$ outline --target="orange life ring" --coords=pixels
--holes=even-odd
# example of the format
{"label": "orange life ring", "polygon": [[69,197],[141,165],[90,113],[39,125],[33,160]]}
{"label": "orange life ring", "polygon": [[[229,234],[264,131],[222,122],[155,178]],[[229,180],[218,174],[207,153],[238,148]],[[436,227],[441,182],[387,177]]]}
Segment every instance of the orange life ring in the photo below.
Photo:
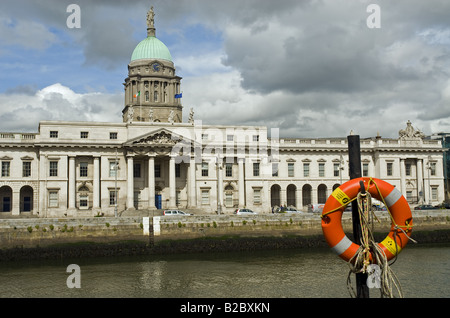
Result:
{"label": "orange life ring", "polygon": [[360,185],[360,181],[364,181],[364,188],[370,193],[372,197],[384,202],[391,216],[392,225],[389,233],[385,239],[377,245],[384,251],[388,261],[395,257],[407,244],[412,231],[412,216],[409,204],[398,189],[385,181],[373,178],[357,178],[349,181],[336,188],[327,200],[322,213],[322,227],[323,233],[328,244],[343,260],[348,261],[358,252],[359,245],[351,241],[346,235],[343,230],[342,223],[342,215],[347,204],[356,198],[361,189]]}

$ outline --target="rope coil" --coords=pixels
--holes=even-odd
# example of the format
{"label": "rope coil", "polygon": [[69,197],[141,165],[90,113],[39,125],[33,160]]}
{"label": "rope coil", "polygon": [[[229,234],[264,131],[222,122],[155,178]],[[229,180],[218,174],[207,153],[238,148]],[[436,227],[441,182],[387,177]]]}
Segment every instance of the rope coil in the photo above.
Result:
{"label": "rope coil", "polygon": [[[372,255],[374,263],[378,265],[381,273],[379,277],[381,297],[395,298],[395,291],[400,298],[403,298],[403,294],[398,279],[392,270],[384,252],[375,241],[373,234],[373,226],[374,228],[373,218],[376,217],[373,211],[371,197],[370,193],[366,192],[365,194],[359,193],[357,197],[359,217],[360,217],[361,231],[362,232],[360,246],[357,252],[348,263],[350,269],[347,280],[347,287],[351,296],[356,298],[356,294],[351,284],[351,273],[366,273],[373,276],[375,270],[369,271],[371,263],[370,256]],[[377,279],[378,277],[374,277],[373,279]]]}

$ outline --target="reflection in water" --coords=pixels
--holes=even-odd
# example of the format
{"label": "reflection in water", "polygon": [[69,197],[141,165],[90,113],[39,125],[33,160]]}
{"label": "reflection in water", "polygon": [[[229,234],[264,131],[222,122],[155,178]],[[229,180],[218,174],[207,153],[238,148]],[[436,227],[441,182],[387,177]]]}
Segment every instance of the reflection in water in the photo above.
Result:
{"label": "reflection in water", "polygon": [[[5,263],[0,264],[0,297],[132,297],[197,298],[201,297],[228,298],[244,298],[343,297],[349,297],[346,285],[348,265],[328,249],[308,250],[291,250],[229,253],[194,254],[163,256],[149,256],[48,261]],[[405,297],[450,297],[450,247],[416,248],[406,248],[392,267],[400,281]],[[74,263],[81,267],[81,289],[71,289],[67,287],[66,280],[69,275],[66,271],[67,266]],[[372,297],[379,297],[379,291],[373,288],[370,293]]]}

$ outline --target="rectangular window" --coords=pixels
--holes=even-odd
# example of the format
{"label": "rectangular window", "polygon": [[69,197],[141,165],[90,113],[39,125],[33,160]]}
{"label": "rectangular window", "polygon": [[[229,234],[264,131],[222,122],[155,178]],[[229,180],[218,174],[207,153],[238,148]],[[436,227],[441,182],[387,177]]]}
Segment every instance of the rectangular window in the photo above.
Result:
{"label": "rectangular window", "polygon": [[84,131],[83,130],[80,134],[80,138],[83,139],[87,139],[88,137],[88,132]]}
{"label": "rectangular window", "polygon": [[435,162],[431,162],[430,165],[430,172],[432,176],[435,176],[436,174],[436,164]]}
{"label": "rectangular window", "polygon": [[48,206],[52,208],[54,207],[58,207],[59,204],[58,199],[58,191],[51,190],[53,191],[49,191],[49,201]]}
{"label": "rectangular window", "polygon": [[201,193],[201,199],[202,205],[209,205],[209,190],[202,190]]}
{"label": "rectangular window", "polygon": [[438,188],[436,187],[432,187],[431,190],[431,197],[433,201],[437,201],[438,199]]}
{"label": "rectangular window", "polygon": [[115,140],[119,137],[118,136],[117,132],[110,132],[110,138],[111,140]]}
{"label": "rectangular window", "polygon": [[273,177],[277,177],[278,175],[278,163],[272,163],[272,175]]}
{"label": "rectangular window", "polygon": [[303,173],[304,177],[309,177],[310,166],[309,163],[304,163],[303,166]]}
{"label": "rectangular window", "polygon": [[50,161],[49,164],[49,175],[50,177],[54,177],[58,176],[58,161]]}
{"label": "rectangular window", "polygon": [[88,163],[86,162],[81,162],[80,165],[80,177],[87,177],[88,175]]}
{"label": "rectangular window", "polygon": [[253,135],[253,140],[254,142],[258,142],[259,140],[259,135]]}
{"label": "rectangular window", "polygon": [[208,134],[202,134],[202,139],[203,141],[207,141],[208,139]]}
{"label": "rectangular window", "polygon": [[110,206],[114,206],[116,203],[116,191],[114,190],[110,190],[109,193],[109,204]]}
{"label": "rectangular window", "polygon": [[387,176],[392,176],[393,174],[393,163],[389,162],[387,164]]}
{"label": "rectangular window", "polygon": [[179,164],[175,164],[175,176],[176,178],[180,178],[181,176],[181,165]]}
{"label": "rectangular window", "polygon": [[226,163],[225,166],[225,171],[226,177],[232,177],[232,172],[233,164],[231,163]]}
{"label": "rectangular window", "polygon": [[58,138],[58,131],[50,131],[50,138]]}
{"label": "rectangular window", "polygon": [[405,172],[406,176],[411,176],[411,163],[405,163]]}
{"label": "rectangular window", "polygon": [[154,170],[154,174],[155,178],[160,178],[161,176],[161,166],[159,164],[155,164]]}
{"label": "rectangular window", "polygon": [[141,164],[139,163],[134,163],[133,166],[133,177],[136,178],[140,178],[141,176]]}
{"label": "rectangular window", "polygon": [[234,135],[227,135],[227,141],[234,141]]}
{"label": "rectangular window", "polygon": [[319,163],[319,177],[324,177],[325,175],[325,164],[323,163]]}
{"label": "rectangular window", "polygon": [[253,198],[254,204],[261,204],[261,190],[259,189],[254,189]]}
{"label": "rectangular window", "polygon": [[202,176],[208,176],[208,169],[209,167],[208,162],[202,162]]}
{"label": "rectangular window", "polygon": [[253,176],[258,177],[260,174],[260,163],[253,163]]}
{"label": "rectangular window", "polygon": [[80,204],[79,202],[80,208],[88,208],[88,195],[80,195]]}
{"label": "rectangular window", "polygon": [[369,167],[368,163],[363,163],[363,172],[362,170],[363,177],[365,177],[369,176],[369,170],[368,165]]}
{"label": "rectangular window", "polygon": [[232,192],[228,192],[226,193],[225,194],[225,206],[228,207],[233,207],[233,194]]}
{"label": "rectangular window", "polygon": [[340,164],[338,163],[334,163],[333,166],[334,176],[337,177],[339,176]]}
{"label": "rectangular window", "polygon": [[1,176],[4,177],[9,177],[10,175],[10,162],[8,161],[2,161],[2,167]]}
{"label": "rectangular window", "polygon": [[117,165],[116,162],[116,161],[110,161],[109,164],[109,177],[116,177],[119,166],[117,161]]}
{"label": "rectangular window", "polygon": [[412,201],[413,199],[413,192],[411,191],[407,191],[406,194],[406,198],[408,202]]}
{"label": "rectangular window", "polygon": [[294,177],[294,163],[288,163],[288,177]]}
{"label": "rectangular window", "polygon": [[30,177],[31,175],[31,162],[23,162],[23,177]]}

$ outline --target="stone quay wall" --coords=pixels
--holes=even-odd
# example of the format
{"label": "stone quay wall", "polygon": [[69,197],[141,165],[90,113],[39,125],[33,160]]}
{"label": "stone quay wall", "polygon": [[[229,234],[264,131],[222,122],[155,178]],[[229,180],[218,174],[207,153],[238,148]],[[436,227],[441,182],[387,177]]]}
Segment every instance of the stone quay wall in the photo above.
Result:
{"label": "stone quay wall", "polygon": [[[0,259],[56,257],[61,256],[76,257],[133,254],[155,253],[202,252],[206,250],[216,251],[221,250],[315,246],[327,246],[321,231],[321,219],[319,213],[305,213],[301,214],[261,214],[249,216],[227,215],[161,216],[94,217],[90,218],[46,218],[0,219]],[[413,211],[413,237],[420,242],[450,242],[450,210],[437,210],[433,211]],[[375,222],[375,231],[381,233],[381,240],[385,237],[391,225],[390,218],[386,212],[376,212],[379,221]],[[344,212],[342,220],[345,233],[352,233],[352,221],[350,212]]]}

